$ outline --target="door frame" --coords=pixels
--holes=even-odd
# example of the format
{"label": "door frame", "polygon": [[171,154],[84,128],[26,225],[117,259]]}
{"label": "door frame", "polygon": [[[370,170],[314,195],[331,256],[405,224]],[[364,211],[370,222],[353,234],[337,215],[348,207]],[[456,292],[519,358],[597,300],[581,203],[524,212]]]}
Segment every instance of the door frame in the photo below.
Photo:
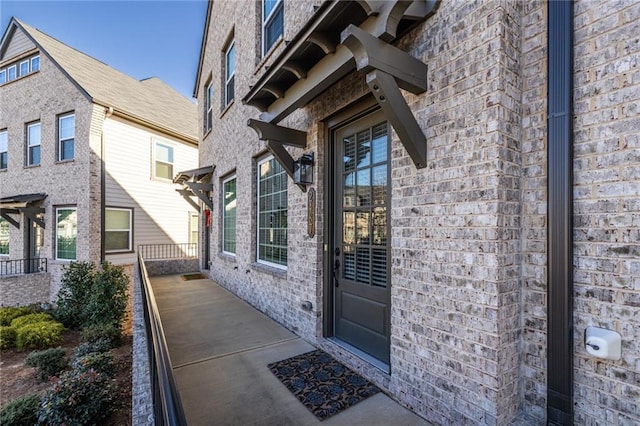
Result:
{"label": "door frame", "polygon": [[[335,308],[334,304],[333,267],[333,249],[335,248],[334,233],[331,227],[333,220],[335,201],[332,196],[335,191],[333,187],[335,170],[334,153],[334,144],[332,140],[332,133],[336,128],[344,126],[379,110],[380,108],[376,100],[371,94],[367,94],[344,108],[323,120],[325,140],[324,154],[326,159],[323,183],[325,189],[323,194],[324,204],[323,213],[324,217],[323,230],[325,238],[323,245],[323,312],[322,337],[327,338],[334,337],[334,314]],[[391,167],[391,160],[388,165]]]}

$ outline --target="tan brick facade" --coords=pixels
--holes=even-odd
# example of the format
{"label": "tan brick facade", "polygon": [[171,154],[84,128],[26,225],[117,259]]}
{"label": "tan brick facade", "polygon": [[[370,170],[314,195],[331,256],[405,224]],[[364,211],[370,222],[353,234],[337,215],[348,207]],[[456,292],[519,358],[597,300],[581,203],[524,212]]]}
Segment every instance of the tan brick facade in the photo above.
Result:
{"label": "tan brick facade", "polygon": [[[327,118],[369,93],[362,74],[353,72],[279,124],[307,132],[307,149],[316,153],[317,233],[312,239],[306,235],[307,196],[288,180],[288,267],[285,273],[256,263],[256,161],[266,153],[265,146],[245,124],[259,112],[238,102],[266,70],[259,59],[260,21],[256,2],[215,2],[201,67],[199,100],[210,77],[214,84],[214,129],[203,138],[200,151],[201,165],[215,164],[211,253],[211,277],[292,330],[350,364],[428,420],[438,424],[507,424],[515,419],[531,424],[544,424],[546,419],[547,319],[547,6],[545,2],[504,1],[443,1],[435,14],[394,44],[428,65],[428,90],[422,95],[403,94],[428,139],[428,167],[417,170],[395,132],[393,136],[391,183],[391,374],[387,374],[324,338],[325,245],[326,191]],[[638,345],[640,278],[637,212],[639,207],[638,138],[638,21],[640,9],[634,2],[575,2],[574,240],[574,415],[576,424],[632,424],[640,422],[638,372],[640,349]],[[238,176],[237,253],[233,256],[220,253],[221,181],[230,174]],[[623,353],[621,361],[606,361],[586,355],[583,341],[584,329],[590,325],[617,330],[623,337]],[[235,103],[221,109],[223,45],[233,33],[236,49]],[[307,2],[285,2],[285,38],[289,41],[313,9]],[[256,16],[256,27],[238,29],[248,16]],[[284,47],[279,45],[264,63],[271,64]],[[312,313],[300,309],[305,299],[314,303]],[[295,159],[304,151],[288,148]]]}

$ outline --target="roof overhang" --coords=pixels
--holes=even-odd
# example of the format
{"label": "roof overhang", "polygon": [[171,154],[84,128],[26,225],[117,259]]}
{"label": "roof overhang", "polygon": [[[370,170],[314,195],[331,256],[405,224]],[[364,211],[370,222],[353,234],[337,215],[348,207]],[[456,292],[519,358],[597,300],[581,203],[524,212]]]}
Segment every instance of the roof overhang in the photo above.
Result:
{"label": "roof overhang", "polygon": [[0,216],[6,220],[12,225],[17,228],[20,228],[20,224],[18,220],[14,219],[11,215],[18,214],[23,214],[28,218],[35,222],[40,227],[45,228],[45,222],[37,215],[45,212],[44,208],[40,207],[41,202],[48,196],[43,193],[36,193],[34,194],[24,194],[0,198]]}
{"label": "roof overhang", "polygon": [[182,185],[182,188],[176,190],[181,196],[197,210],[200,211],[200,206],[191,199],[192,196],[195,196],[203,202],[209,209],[213,209],[212,201],[209,194],[213,189],[213,185],[211,182],[211,177],[215,168],[213,165],[180,172],[174,177],[173,182]]}
{"label": "roof overhang", "polygon": [[[389,43],[434,13],[440,0],[422,0],[364,1],[326,1],[316,11],[311,19],[273,62],[271,66],[242,99],[244,103],[255,107],[261,111],[260,118],[265,123],[277,124],[294,111],[306,105],[352,71],[356,70],[364,74],[370,90],[418,168],[426,167],[426,139],[401,92],[401,88],[417,94],[427,91],[427,68],[425,64]],[[267,146],[273,154],[282,157],[288,155],[286,149],[272,149],[278,144],[270,140]],[[290,130],[283,127],[279,139],[285,139]],[[251,127],[255,129],[261,127],[252,122]]]}

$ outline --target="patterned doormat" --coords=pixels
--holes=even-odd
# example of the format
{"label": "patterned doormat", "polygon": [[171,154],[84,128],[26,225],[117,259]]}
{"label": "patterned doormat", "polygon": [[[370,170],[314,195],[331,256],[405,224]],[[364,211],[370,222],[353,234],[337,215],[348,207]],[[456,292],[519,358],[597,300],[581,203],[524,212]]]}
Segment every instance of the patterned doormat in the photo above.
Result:
{"label": "patterned doormat", "polygon": [[333,357],[321,350],[316,350],[267,365],[271,371],[318,419],[323,420],[379,392],[379,388],[338,362]]}
{"label": "patterned doormat", "polygon": [[203,274],[199,273],[194,273],[192,274],[185,274],[181,276],[182,280],[195,280],[204,279],[205,277]]}

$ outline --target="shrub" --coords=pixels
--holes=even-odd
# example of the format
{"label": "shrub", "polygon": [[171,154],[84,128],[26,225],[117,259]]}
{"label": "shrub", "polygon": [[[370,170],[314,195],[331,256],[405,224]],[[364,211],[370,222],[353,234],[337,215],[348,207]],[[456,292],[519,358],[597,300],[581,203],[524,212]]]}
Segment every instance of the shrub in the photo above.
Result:
{"label": "shrub", "polygon": [[86,325],[109,324],[120,326],[125,316],[128,298],[127,291],[129,280],[122,266],[115,266],[106,261],[102,266],[101,270],[96,274],[94,286],[92,287],[85,310]]}
{"label": "shrub", "polygon": [[86,322],[86,316],[87,312],[85,308],[89,298],[95,279],[95,268],[93,264],[86,262],[73,262],[67,267],[65,267],[61,283],[61,287],[57,295],[56,306],[57,304],[56,314],[58,319],[69,328],[78,328]]}
{"label": "shrub", "polygon": [[79,371],[87,371],[92,369],[111,378],[115,377],[116,370],[116,366],[114,362],[114,358],[112,354],[108,352],[104,352],[100,353],[93,353],[76,358],[72,362],[72,369]]}
{"label": "shrub", "polygon": [[66,354],[64,349],[60,348],[53,348],[42,351],[34,351],[27,356],[25,360],[25,364],[31,367],[35,367],[37,369],[36,373],[38,378],[42,381],[47,380],[50,376],[55,376],[67,367],[68,363],[65,356]]}
{"label": "shrub", "polygon": [[88,342],[84,342],[79,345],[74,349],[73,356],[74,358],[78,358],[89,354],[96,353],[107,352],[113,347],[108,339],[101,337],[94,341]]}
{"label": "shrub", "polygon": [[53,321],[53,317],[46,313],[35,313],[21,316],[12,320],[11,325],[13,328],[18,329],[24,326],[24,325],[33,324],[41,322],[46,322]]}
{"label": "shrub", "polygon": [[36,424],[38,421],[38,413],[40,398],[37,394],[30,394],[15,399],[8,403],[0,412],[0,424],[4,426],[28,426]]}
{"label": "shrub", "polygon": [[31,313],[31,309],[24,307],[4,307],[0,309],[0,326],[9,326],[14,319]]}
{"label": "shrub", "polygon": [[43,424],[68,425],[85,425],[98,424],[109,415],[110,396],[112,391],[110,382],[107,376],[92,369],[84,371],[75,369],[64,373],[58,378],[53,379],[51,388],[45,394],[42,399],[39,415],[39,423]]}
{"label": "shrub", "polygon": [[122,335],[121,329],[119,325],[107,324],[99,324],[95,325],[89,326],[82,330],[81,338],[83,342],[94,343],[100,340],[106,341],[110,348],[118,347],[121,345]]}
{"label": "shrub", "polygon": [[0,326],[0,350],[4,350],[14,348],[16,344],[16,331],[13,327],[7,326]]}
{"label": "shrub", "polygon": [[64,327],[61,323],[53,321],[41,322],[33,324],[28,324],[21,327],[16,330],[16,347],[21,350],[28,349],[42,349],[51,347],[59,344],[63,341],[62,332],[64,331]]}

